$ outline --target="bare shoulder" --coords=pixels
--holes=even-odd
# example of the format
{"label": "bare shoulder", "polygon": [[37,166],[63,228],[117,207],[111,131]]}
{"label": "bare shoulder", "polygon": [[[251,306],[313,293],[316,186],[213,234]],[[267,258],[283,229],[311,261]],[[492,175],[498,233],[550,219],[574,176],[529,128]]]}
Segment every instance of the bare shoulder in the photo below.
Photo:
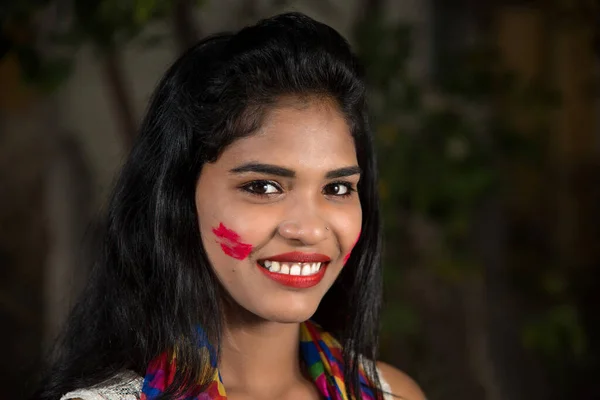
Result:
{"label": "bare shoulder", "polygon": [[426,400],[424,393],[415,381],[407,375],[398,369],[390,365],[383,362],[377,362],[377,367],[384,378],[390,386],[393,395],[398,396],[403,400]]}

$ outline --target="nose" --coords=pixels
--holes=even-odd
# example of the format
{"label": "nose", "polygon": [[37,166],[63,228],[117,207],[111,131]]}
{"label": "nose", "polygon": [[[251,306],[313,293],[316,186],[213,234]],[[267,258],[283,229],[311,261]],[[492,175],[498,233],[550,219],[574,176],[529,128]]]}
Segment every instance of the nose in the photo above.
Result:
{"label": "nose", "polygon": [[278,234],[285,239],[293,241],[297,241],[307,246],[314,245],[325,239],[328,235],[329,229],[326,222],[319,214],[315,207],[311,206],[304,206],[297,205],[287,214],[287,218],[278,225]]}

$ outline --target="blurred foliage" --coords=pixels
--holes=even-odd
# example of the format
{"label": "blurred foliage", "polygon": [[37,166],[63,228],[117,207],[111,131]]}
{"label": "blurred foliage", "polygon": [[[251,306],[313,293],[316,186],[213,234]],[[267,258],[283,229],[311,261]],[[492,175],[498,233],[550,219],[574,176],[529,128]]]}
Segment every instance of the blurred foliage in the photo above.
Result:
{"label": "blurred foliage", "polygon": [[540,352],[545,360],[552,360],[558,358],[577,358],[582,356],[586,349],[586,336],[581,325],[576,307],[570,304],[562,304],[548,310],[542,314],[534,317],[525,325],[523,333],[523,342],[527,348]]}
{"label": "blurred foliage", "polygon": [[73,23],[69,31],[61,37],[64,41],[78,43],[84,41],[91,41],[99,51],[110,51],[139,36],[148,23],[169,15],[175,2],[167,0],[73,0]]}
{"label": "blurred foliage", "polygon": [[[89,42],[101,55],[115,51],[134,39],[140,39],[146,45],[154,45],[162,38],[157,36],[145,36],[141,39],[144,29],[151,22],[162,19],[170,15],[176,2],[172,0],[75,0],[68,2],[57,0],[22,0],[4,5],[0,17],[0,41],[3,49],[0,53],[0,57],[12,53],[17,54],[24,81],[47,93],[61,86],[72,70],[73,57],[77,48]],[[199,6],[205,0],[197,0]]]}
{"label": "blurred foliage", "polygon": [[62,57],[44,57],[39,50],[32,45],[36,38],[36,34],[30,28],[33,19],[38,17],[39,11],[51,6],[52,0],[27,0],[23,1],[3,2],[0,17],[0,62],[11,55],[15,55],[20,67],[22,79],[29,84],[34,84],[43,91],[51,91],[64,81],[70,72],[70,59]]}
{"label": "blurred foliage", "polygon": [[[502,68],[502,61],[497,50],[483,39],[457,53],[442,55],[443,72],[432,85],[423,85],[410,74],[409,63],[411,56],[411,30],[409,25],[388,24],[379,16],[372,16],[359,25],[355,33],[358,52],[365,65],[370,87],[370,103],[379,154],[380,184],[386,240],[385,275],[389,293],[398,293],[408,267],[430,268],[440,278],[455,282],[484,275],[483,265],[476,257],[472,237],[475,212],[488,199],[494,196],[503,198],[512,182],[509,170],[516,167],[542,170],[548,162],[547,158],[551,125],[550,115],[561,103],[560,95],[542,82],[526,81],[511,71]],[[571,305],[566,284],[567,278],[561,270],[547,267],[554,274],[552,279],[538,279],[536,283],[547,301],[539,313],[533,314],[524,323],[522,331],[523,345],[549,360],[565,356],[576,357],[585,351],[586,342],[577,308]],[[384,331],[396,337],[418,335],[419,318],[400,296],[389,298],[384,314]],[[516,113],[527,116],[528,123],[517,128],[512,117]]]}

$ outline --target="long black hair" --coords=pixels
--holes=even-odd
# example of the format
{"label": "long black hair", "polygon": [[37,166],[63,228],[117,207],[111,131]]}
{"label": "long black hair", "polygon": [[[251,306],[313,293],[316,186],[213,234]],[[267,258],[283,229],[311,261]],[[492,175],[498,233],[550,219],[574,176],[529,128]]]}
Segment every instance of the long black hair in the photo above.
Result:
{"label": "long black hair", "polygon": [[344,346],[345,378],[348,394],[354,398],[360,394],[358,366],[363,364],[378,394],[380,385],[375,370],[382,288],[380,257],[381,239],[374,150],[366,111],[366,89],[362,70],[347,41],[332,28],[299,13],[287,13],[270,18],[234,33],[220,34],[204,39],[180,57],[166,73],[155,91],[138,137],[117,181],[109,202],[101,232],[101,246],[87,286],[69,318],[54,361],[34,398],[55,400],[68,391],[94,385],[126,369],[144,375],[148,362],[165,350],[177,347],[178,361],[177,377],[164,398],[187,392],[198,379],[206,386],[214,375],[206,355],[197,350],[197,325],[202,326],[210,342],[219,346],[222,329],[221,288],[211,268],[201,242],[194,200],[195,187],[203,165],[217,160],[224,148],[240,137],[250,135],[258,129],[266,112],[281,96],[316,96],[333,100],[346,118],[355,142],[358,162],[363,172],[358,191],[363,212],[362,233],[346,266],[321,303],[313,319],[338,338]]}

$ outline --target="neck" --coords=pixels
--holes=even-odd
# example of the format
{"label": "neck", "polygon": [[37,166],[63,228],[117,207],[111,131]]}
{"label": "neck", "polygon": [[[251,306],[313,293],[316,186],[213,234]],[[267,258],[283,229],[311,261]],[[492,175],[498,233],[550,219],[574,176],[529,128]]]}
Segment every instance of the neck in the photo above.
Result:
{"label": "neck", "polygon": [[265,390],[276,391],[303,380],[299,354],[299,323],[280,323],[262,320],[245,312],[228,314],[224,329],[219,368],[223,381],[228,393],[233,392],[261,391]]}

